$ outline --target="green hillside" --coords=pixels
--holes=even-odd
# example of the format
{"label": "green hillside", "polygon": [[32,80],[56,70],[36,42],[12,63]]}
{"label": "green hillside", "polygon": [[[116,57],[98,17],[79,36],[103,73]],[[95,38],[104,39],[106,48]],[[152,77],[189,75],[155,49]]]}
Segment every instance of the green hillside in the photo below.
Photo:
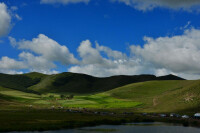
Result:
{"label": "green hillside", "polygon": [[33,72],[34,73],[31,73],[16,75],[0,74],[0,86],[25,92],[33,93],[37,94],[52,93],[62,93],[85,94],[94,94],[106,91],[122,86],[132,83],[133,83],[156,80],[171,80],[169,79],[178,80],[183,80],[183,79],[172,75],[168,75],[163,77],[157,77],[153,75],[144,75],[124,76],[122,75],[103,78],[94,77],[89,75],[73,73],[67,72],[59,74],[49,75]]}
{"label": "green hillside", "polygon": [[50,92],[55,93],[66,93],[85,94],[90,94],[107,91],[124,85],[132,83],[139,82],[147,81],[156,79],[156,77],[152,75],[148,75],[130,76],[116,76],[105,78],[100,78],[89,76],[90,75],[71,73],[60,73],[62,74],[50,75],[45,78],[39,83],[27,89],[32,90],[42,93]]}
{"label": "green hillside", "polygon": [[94,94],[107,91],[118,87],[126,85],[132,83],[155,80],[167,80],[171,79],[182,80],[184,79],[171,75],[167,75],[169,76],[164,77],[164,79],[158,79],[161,77],[157,77],[153,75],[145,75],[125,76],[122,75],[120,76],[115,76],[103,78],[99,78],[83,74],[69,73],[68,71],[67,73],[63,73],[54,75],[49,75],[44,78],[37,84],[28,88],[30,90],[36,91],[40,93],[44,93],[48,92],[55,93],[64,93],[83,94]]}
{"label": "green hillside", "polygon": [[135,110],[146,112],[169,112],[190,111],[200,111],[200,80],[193,81],[189,81],[184,80],[180,81],[151,81],[132,84],[117,88],[107,92],[105,93],[113,97],[120,99],[126,99],[134,101],[143,103],[142,107]]}
{"label": "green hillside", "polygon": [[[69,73],[65,73],[50,75],[46,75],[38,73],[27,73],[29,74],[15,75],[0,74],[0,100],[1,108],[23,108],[32,105],[36,108],[51,108],[51,106],[60,106],[68,108],[75,107],[87,108],[96,109],[122,109],[139,112],[170,112],[191,111],[195,112],[200,111],[200,80],[192,81],[184,80],[181,78],[171,75],[164,76],[158,77],[151,75],[122,76],[115,76],[104,78],[98,78],[83,74]],[[61,94],[67,96],[71,94],[75,96],[69,100],[60,98]]]}
{"label": "green hillside", "polygon": [[[135,112],[200,112],[200,80],[191,81],[185,80],[169,80],[165,81],[150,81],[135,83],[130,84],[107,91],[99,93],[93,94],[75,95],[73,99],[69,100],[63,99],[60,98],[60,92],[57,93],[47,92],[41,95],[30,93],[20,91],[3,87],[0,87],[0,109],[7,109],[11,108],[12,109],[28,107],[28,106],[33,104],[34,108],[51,108],[51,106],[59,107],[60,106],[67,108],[75,107],[96,109],[117,109],[118,111],[123,110],[127,110]],[[68,92],[64,92],[66,96]],[[49,97],[53,94],[53,98]]]}
{"label": "green hillside", "polygon": [[[26,92],[30,92],[34,93],[34,91],[32,90],[28,90],[27,88],[36,84],[40,82],[40,81],[43,76],[40,75],[42,74],[36,73],[38,74],[29,73],[31,74],[17,75],[12,75],[4,74],[0,74],[0,86],[7,88],[18,90]],[[36,75],[38,76],[33,76]]]}

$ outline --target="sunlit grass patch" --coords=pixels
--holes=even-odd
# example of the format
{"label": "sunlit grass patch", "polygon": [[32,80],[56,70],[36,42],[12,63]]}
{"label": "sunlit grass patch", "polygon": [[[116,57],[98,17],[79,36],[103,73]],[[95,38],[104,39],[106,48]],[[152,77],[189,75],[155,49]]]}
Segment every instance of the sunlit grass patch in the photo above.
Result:
{"label": "sunlit grass patch", "polygon": [[0,87],[0,94],[1,94],[9,96],[18,98],[23,99],[28,99],[33,100],[40,99],[40,96],[32,93],[28,93],[24,92],[11,89]]}
{"label": "sunlit grass patch", "polygon": [[119,99],[114,98],[104,93],[99,94],[86,96],[75,96],[74,99],[70,100],[62,100],[58,102],[63,106],[68,107],[74,107],[91,108],[129,108],[138,106],[142,104],[143,103],[138,102],[125,100]]}

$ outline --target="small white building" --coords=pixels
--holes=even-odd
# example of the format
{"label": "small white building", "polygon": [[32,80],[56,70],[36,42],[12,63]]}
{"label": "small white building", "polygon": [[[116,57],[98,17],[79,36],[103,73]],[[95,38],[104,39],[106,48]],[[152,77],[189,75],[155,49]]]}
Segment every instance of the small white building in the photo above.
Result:
{"label": "small white building", "polygon": [[164,114],[160,114],[160,117],[166,117],[168,115]]}
{"label": "small white building", "polygon": [[190,117],[187,115],[183,115],[182,118],[187,119]]}
{"label": "small white building", "polygon": [[175,113],[171,113],[170,116],[171,117],[175,117],[176,114]]}
{"label": "small white building", "polygon": [[195,116],[193,117],[200,118],[200,113],[197,113],[193,115]]}

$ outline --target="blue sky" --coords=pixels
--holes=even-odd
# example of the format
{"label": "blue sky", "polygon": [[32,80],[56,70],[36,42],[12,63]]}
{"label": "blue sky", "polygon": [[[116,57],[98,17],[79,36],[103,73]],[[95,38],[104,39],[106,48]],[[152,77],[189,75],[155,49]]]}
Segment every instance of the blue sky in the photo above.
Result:
{"label": "blue sky", "polygon": [[[5,8],[0,8],[0,12],[4,10],[11,19],[5,19],[10,28],[0,28],[0,72],[7,73],[21,73],[35,71],[46,73],[54,73],[68,71],[90,74],[96,76],[100,76],[145,74],[151,74],[162,75],[172,73],[190,79],[195,79],[200,77],[198,59],[199,54],[191,54],[200,52],[199,47],[198,38],[200,23],[199,2],[195,0],[191,0],[191,2],[171,2],[171,0],[163,0],[159,3],[155,0],[150,0],[150,3],[145,0],[142,4],[135,0],[75,0],[75,3],[70,0],[0,0],[1,5],[5,5]],[[52,47],[49,51],[52,55],[48,54],[44,51],[39,50],[33,42],[33,38],[46,40],[48,43],[39,42],[38,46],[46,45],[42,48]],[[0,13],[0,27],[5,27],[5,23],[1,22],[6,16]],[[164,52],[165,48],[170,51],[176,50],[178,52],[169,52],[169,56],[173,59],[169,59]],[[49,46],[48,39],[57,42]],[[62,46],[68,48],[60,55]],[[169,44],[163,44],[161,40],[171,43]],[[183,50],[186,49],[188,44],[188,50],[184,52]],[[144,37],[148,37],[146,41],[144,41]],[[187,42],[187,44],[183,44],[180,42]],[[56,58],[51,56],[56,54]],[[192,60],[190,63],[186,59]],[[28,55],[32,57],[27,59]],[[97,49],[96,42],[99,46]]]}

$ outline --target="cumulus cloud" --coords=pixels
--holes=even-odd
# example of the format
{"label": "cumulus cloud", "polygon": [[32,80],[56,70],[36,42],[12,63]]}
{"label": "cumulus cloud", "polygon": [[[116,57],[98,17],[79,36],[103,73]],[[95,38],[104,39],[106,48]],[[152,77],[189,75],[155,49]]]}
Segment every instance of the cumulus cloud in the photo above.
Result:
{"label": "cumulus cloud", "polygon": [[14,69],[14,70],[27,68],[27,67],[23,62],[19,61],[17,61],[8,57],[4,56],[6,57],[2,57],[0,60],[0,69]]}
{"label": "cumulus cloud", "polygon": [[[12,37],[9,37],[10,42],[12,46],[17,48],[22,51],[19,55],[19,59],[24,63],[22,64],[26,64],[28,70],[30,71],[34,71],[43,73],[48,74],[54,74],[59,72],[55,70],[57,66],[56,63],[56,62],[60,63],[65,66],[73,64],[78,64],[79,62],[74,56],[72,53],[70,53],[67,47],[63,45],[61,45],[52,39],[42,34],[39,34],[37,38],[33,38],[32,40],[24,40],[16,41],[16,39]],[[25,50],[26,52],[23,51]]]}
{"label": "cumulus cloud", "polygon": [[43,34],[39,34],[37,38],[33,38],[31,41],[27,40],[22,40],[18,42],[13,38],[9,36],[10,42],[13,46],[17,46],[19,49],[24,50],[28,50],[33,52],[39,55],[41,55],[41,57],[49,61],[54,61],[61,62],[63,65],[76,64],[78,63],[78,61],[74,56],[74,55],[70,53],[67,47],[63,45],[61,45],[55,41],[53,39],[49,38]]}
{"label": "cumulus cloud", "polygon": [[6,5],[4,3],[0,3],[0,37],[5,35],[8,34],[9,30],[10,32],[11,26],[11,16],[8,10]]}
{"label": "cumulus cloud", "polygon": [[92,47],[90,40],[83,41],[78,49],[79,54],[82,59],[82,63],[80,65],[76,65],[68,69],[71,72],[82,73],[89,74],[95,76],[102,77],[116,75],[124,75],[147,74],[154,74],[160,76],[170,74],[178,75],[179,76],[190,79],[195,79],[200,78],[200,34],[200,30],[192,28],[193,29],[186,30],[182,35],[178,35],[170,37],[157,37],[159,38],[143,37],[146,42],[143,47],[134,45],[131,45],[130,48],[132,55],[128,57],[127,55],[119,51],[116,51],[104,46],[102,46],[96,43],[96,47]]}
{"label": "cumulus cloud", "polygon": [[127,59],[126,53],[125,55],[124,53],[114,50],[113,50],[107,47],[103,46],[100,46],[96,41],[96,49],[101,52],[103,52],[109,57],[107,58],[114,59]]}
{"label": "cumulus cloud", "polygon": [[125,3],[125,4],[134,8],[138,10],[144,11],[151,10],[158,7],[162,7],[172,9],[176,9],[174,10],[179,9],[187,10],[190,11],[188,10],[198,9],[198,8],[200,5],[200,1],[198,0],[112,0],[110,1],[117,2],[115,1],[120,2]]}
{"label": "cumulus cloud", "polygon": [[196,29],[192,29],[188,30],[185,30],[184,34],[171,37],[160,37],[155,39],[148,37],[143,38],[146,42],[146,43],[143,47],[139,46],[132,45],[131,48],[132,53],[136,55],[135,56],[143,58],[146,62],[149,62],[154,65],[155,68],[163,69],[169,70],[176,73],[195,74],[200,74],[200,42],[200,30]]}
{"label": "cumulus cloud", "polygon": [[[113,50],[105,46],[102,46],[97,43],[96,44],[96,48],[92,47],[92,43],[88,40],[82,42],[81,43],[78,49],[78,52],[82,60],[81,61],[80,65],[76,65],[68,69],[68,71],[73,72],[79,73],[83,73],[99,77],[102,77],[116,75],[131,75],[138,74],[146,72],[146,68],[144,64],[145,63],[142,63],[140,59],[129,58],[125,55],[127,54],[122,53],[119,51]],[[100,53],[103,52],[103,55]],[[148,72],[150,71],[152,70],[148,70]]]}
{"label": "cumulus cloud", "polygon": [[14,18],[18,20],[22,20],[22,17],[21,17],[15,12],[18,8],[15,6],[11,6],[13,7],[8,8],[6,4],[2,2],[2,4],[0,1],[0,37],[7,35],[11,29],[13,25],[12,20],[12,18]]}
{"label": "cumulus cloud", "polygon": [[151,73],[154,71],[150,69],[149,68],[147,72],[147,68],[146,66],[139,63],[133,60],[124,61],[118,60],[120,61],[112,61],[108,64],[112,67],[105,67],[104,65],[100,64],[94,64],[84,65],[74,66],[68,69],[68,71],[78,73],[82,73],[91,75],[99,77],[106,77],[116,75],[134,75],[147,73]]}
{"label": "cumulus cloud", "polygon": [[184,31],[183,35],[179,35],[154,38],[148,37],[144,37],[145,43],[143,46],[139,45],[140,46],[132,45],[130,47],[131,55],[127,56],[126,54],[121,52],[99,44],[96,41],[93,45],[89,40],[82,41],[77,49],[79,60],[76,59],[73,54],[69,52],[68,48],[64,45],[60,45],[59,43],[48,37],[42,34],[39,35],[31,40],[26,40],[16,41],[15,38],[9,37],[10,41],[12,45],[22,51],[19,55],[19,59],[17,60],[11,59],[7,57],[3,57],[0,61],[0,71],[7,72],[17,72],[23,69],[40,72],[48,74],[53,73],[59,73],[56,70],[57,66],[57,62],[62,64],[66,66],[69,65],[68,70],[70,72],[83,73],[99,77],[105,77],[115,75],[126,75],[149,74],[154,74],[158,76],[172,74],[180,76],[184,78],[191,79],[195,79],[200,78],[200,30],[192,28]]}
{"label": "cumulus cloud", "polygon": [[0,61],[0,73],[16,74],[20,74],[24,72],[20,71],[22,69],[26,69],[27,67],[27,66],[24,62],[20,61],[16,61],[15,59],[12,59],[6,56],[5,56],[1,58]]}
{"label": "cumulus cloud", "polygon": [[65,4],[63,5],[72,4],[81,3],[85,3],[86,4],[90,2],[90,0],[41,0],[41,3],[44,4]]}
{"label": "cumulus cloud", "polygon": [[43,56],[34,56],[33,54],[26,52],[21,52],[19,56],[22,61],[23,59],[23,62],[27,64],[29,69],[32,71],[38,71],[36,72],[42,71],[40,72],[44,71],[49,70],[53,68],[56,68],[56,66],[52,61],[48,60],[47,59],[42,57]]}
{"label": "cumulus cloud", "polygon": [[98,50],[94,48],[92,48],[91,43],[89,40],[85,40],[87,41],[82,41],[79,47],[78,46],[78,50],[77,50],[79,54],[82,59],[82,63],[85,64],[103,64],[105,60],[102,58]]}

